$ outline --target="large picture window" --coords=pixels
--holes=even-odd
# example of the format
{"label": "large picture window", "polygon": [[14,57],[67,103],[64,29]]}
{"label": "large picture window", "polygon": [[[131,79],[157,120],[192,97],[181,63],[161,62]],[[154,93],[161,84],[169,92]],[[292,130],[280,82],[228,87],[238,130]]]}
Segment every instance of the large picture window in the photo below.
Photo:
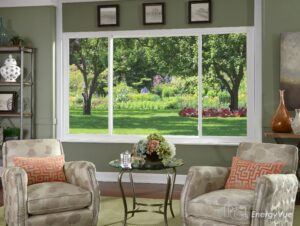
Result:
{"label": "large picture window", "polygon": [[251,28],[241,28],[228,30],[224,29],[189,29],[178,32],[174,31],[148,32],[141,33],[135,32],[109,32],[100,34],[94,33],[64,33],[64,99],[64,122],[62,126],[62,139],[89,139],[110,141],[131,142],[140,136],[152,133],[160,133],[179,143],[194,143],[209,141],[232,142],[236,140],[254,140],[254,130],[252,123],[254,119],[254,90],[253,37]]}

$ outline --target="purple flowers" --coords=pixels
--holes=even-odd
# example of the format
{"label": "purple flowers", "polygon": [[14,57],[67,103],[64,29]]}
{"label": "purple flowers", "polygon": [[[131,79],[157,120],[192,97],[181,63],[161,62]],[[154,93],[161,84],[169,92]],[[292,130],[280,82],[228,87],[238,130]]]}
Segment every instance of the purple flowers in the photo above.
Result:
{"label": "purple flowers", "polygon": [[153,78],[153,87],[162,83],[164,79],[163,78],[161,75],[155,75]]}
{"label": "purple flowers", "polygon": [[149,93],[149,91],[147,87],[143,87],[140,91],[140,93],[145,94],[145,93]]}
{"label": "purple flowers", "polygon": [[172,77],[167,75],[164,77],[163,77],[160,75],[157,75],[153,76],[153,87],[155,87],[157,85],[161,84],[165,83],[163,84],[167,84],[171,83],[172,79]]}

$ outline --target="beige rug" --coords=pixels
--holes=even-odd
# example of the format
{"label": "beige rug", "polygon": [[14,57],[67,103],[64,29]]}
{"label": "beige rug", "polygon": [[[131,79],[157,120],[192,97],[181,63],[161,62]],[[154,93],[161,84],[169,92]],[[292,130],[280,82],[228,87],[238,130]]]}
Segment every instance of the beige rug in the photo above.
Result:
{"label": "beige rug", "polygon": [[[99,218],[100,222],[99,226],[118,226],[122,225],[124,214],[123,204],[122,199],[118,198],[110,197],[103,197],[101,201],[101,209]],[[129,219],[127,226],[164,226],[164,218],[162,214],[147,212],[145,213],[136,213],[134,217]],[[180,213],[180,209],[179,200],[173,200],[173,207],[175,218],[172,218],[170,211],[168,211],[168,222],[170,226],[182,226],[181,222]],[[162,203],[162,200],[154,199],[138,199],[139,203],[140,202],[151,204],[156,203]],[[129,206],[131,209],[131,199],[127,199],[127,203],[130,204]],[[157,210],[157,208],[151,207],[145,207],[148,209],[153,210]]]}
{"label": "beige rug", "polygon": [[[101,200],[100,214],[99,219],[98,226],[121,226],[123,221],[124,214],[123,203],[121,198],[111,197],[102,197]],[[164,226],[164,218],[162,214],[148,212],[146,213],[136,213],[134,217],[128,220],[128,226]],[[171,218],[171,214],[168,210],[169,226],[181,226],[180,212],[179,205],[179,200],[173,200],[173,207],[175,218]],[[139,202],[147,203],[149,204],[160,203],[164,201],[157,199],[138,199]],[[0,226],[4,225],[3,207],[0,207]],[[131,209],[131,199],[128,199],[128,204]],[[145,207],[149,209],[157,210],[157,208]]]}
{"label": "beige rug", "polygon": [[[123,206],[122,199],[113,197],[102,197],[101,202],[101,207],[98,226],[121,226],[123,218]],[[145,213],[136,213],[134,217],[128,220],[128,226],[164,226],[164,222],[163,215],[149,212]],[[176,218],[172,218],[170,212],[168,212],[169,226],[181,226],[180,209],[180,204],[179,200],[173,200],[173,206],[175,217]],[[294,218],[294,226],[300,226],[300,206],[296,206]],[[138,199],[139,202],[154,203],[160,202],[163,200],[147,199]],[[4,225],[3,208],[0,208],[0,225]],[[128,199],[128,203],[131,204],[131,199]]]}

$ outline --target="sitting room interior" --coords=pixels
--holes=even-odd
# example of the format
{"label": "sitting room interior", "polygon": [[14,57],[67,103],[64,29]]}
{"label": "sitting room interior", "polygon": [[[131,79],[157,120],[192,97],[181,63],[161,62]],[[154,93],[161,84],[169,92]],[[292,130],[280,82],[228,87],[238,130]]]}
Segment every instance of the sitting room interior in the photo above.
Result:
{"label": "sitting room interior", "polygon": [[[300,71],[298,65],[300,61],[299,1],[265,0],[97,0],[0,0],[0,146],[2,150],[1,162],[0,225],[17,226],[55,225],[97,226],[108,225],[168,225],[172,226],[279,225],[300,226],[300,200],[298,154],[300,143]],[[56,169],[54,177],[45,166],[44,175],[32,176],[34,166],[40,164],[40,168],[51,162]]]}

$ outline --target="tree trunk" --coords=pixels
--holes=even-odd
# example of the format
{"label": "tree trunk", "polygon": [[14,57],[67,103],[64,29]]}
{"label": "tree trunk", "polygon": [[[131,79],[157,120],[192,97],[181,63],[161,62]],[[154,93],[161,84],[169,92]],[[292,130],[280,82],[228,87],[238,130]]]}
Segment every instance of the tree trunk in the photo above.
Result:
{"label": "tree trunk", "polygon": [[91,115],[91,99],[86,93],[82,93],[83,99],[83,114],[86,115]]}
{"label": "tree trunk", "polygon": [[230,91],[230,96],[231,98],[229,107],[231,111],[235,111],[238,110],[238,97],[239,85],[234,85],[231,92]]}

